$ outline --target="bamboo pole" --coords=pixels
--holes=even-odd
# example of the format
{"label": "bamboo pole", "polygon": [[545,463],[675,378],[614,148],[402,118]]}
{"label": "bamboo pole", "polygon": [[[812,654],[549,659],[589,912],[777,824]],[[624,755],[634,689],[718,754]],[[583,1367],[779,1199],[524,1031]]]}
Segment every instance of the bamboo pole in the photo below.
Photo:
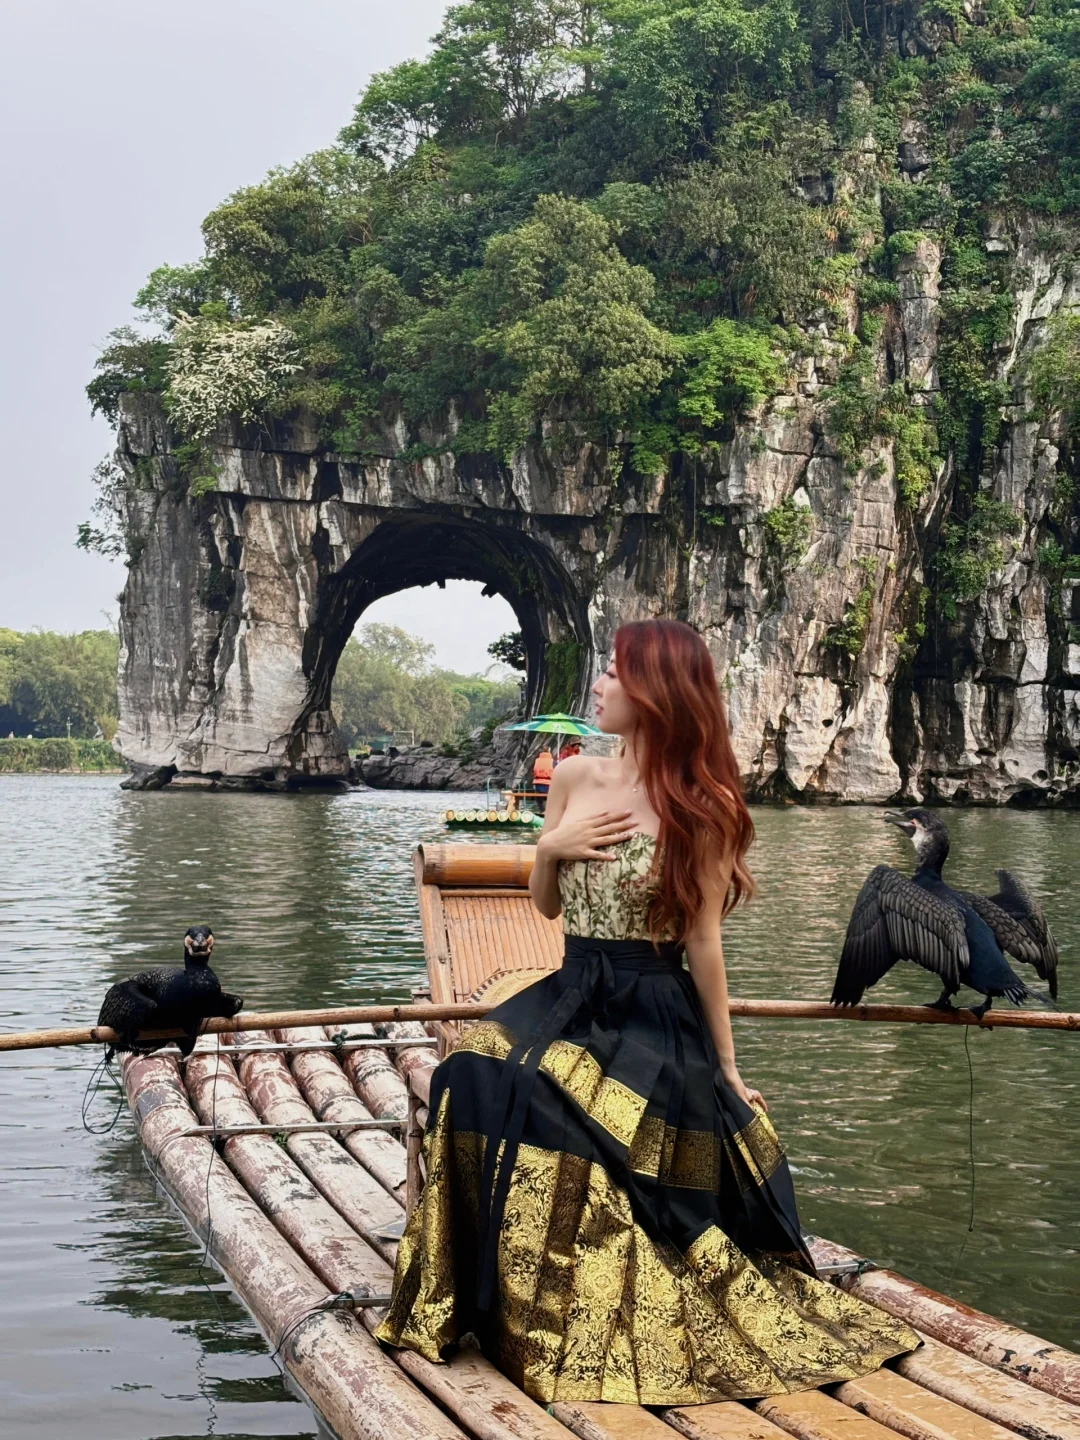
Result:
{"label": "bamboo pole", "polygon": [[768,1018],[862,1021],[957,1025],[971,1025],[983,1028],[1041,1028],[1080,1031],[1080,1012],[1051,1011],[991,1010],[980,1019],[967,1009],[940,1010],[927,1005],[867,1004],[835,1006],[828,1002],[740,999],[733,998],[728,1002],[732,1016]]}
{"label": "bamboo pole", "polygon": [[[278,1057],[248,1058],[248,1046],[234,1041],[229,1048],[237,1057],[241,1075],[256,1107],[264,1119],[281,1119],[281,1097],[275,1091],[284,1085],[297,1115],[306,1107],[309,1118],[345,1122],[360,1118],[372,1118],[371,1111],[362,1103],[338,1062],[327,1053],[298,1053],[292,1058],[291,1067]],[[386,1131],[346,1131],[340,1143],[380,1187],[403,1206],[406,1188],[406,1157],[403,1145]],[[281,1040],[294,1040],[305,1032],[284,1028],[276,1032]]]}
{"label": "bamboo pole", "polygon": [[[480,1019],[492,1009],[492,1005],[429,1005],[386,1004],[346,1008],[255,1013],[226,1019],[209,1019],[202,1027],[202,1033],[235,1033],[253,1030],[344,1025],[367,1022],[382,1022],[403,1019],[435,1020],[440,1019]],[[87,1027],[8,1033],[0,1033],[0,1051],[47,1048],[86,1044],[111,1044],[120,1039],[119,1033],[106,1026]],[[182,1033],[178,1030],[142,1032],[140,1039],[152,1041],[177,1039]]]}
{"label": "bamboo pole", "polygon": [[[296,1249],[279,1218],[298,1189],[296,1171],[278,1168],[285,1152],[265,1137],[238,1138],[228,1143],[229,1156],[260,1162],[285,1183],[274,1205],[261,1206],[207,1139],[181,1137],[180,1132],[197,1119],[171,1060],[139,1057],[123,1066],[128,1102],[154,1174],[231,1283],[301,1390],[334,1434],[357,1440],[465,1440],[465,1433],[417,1390],[357,1320],[343,1310],[323,1308],[333,1294]],[[195,1059],[192,1090],[224,1116],[227,1100],[244,1094],[225,1054],[204,1053]],[[365,1244],[353,1230],[341,1235],[358,1264],[365,1256]],[[385,1264],[374,1278],[385,1285],[389,1272]]]}
{"label": "bamboo pole", "polygon": [[202,1135],[218,1138],[228,1138],[242,1134],[284,1134],[314,1132],[340,1132],[356,1130],[372,1130],[403,1129],[407,1122],[395,1119],[372,1119],[347,1122],[325,1121],[308,1121],[281,1124],[255,1123],[241,1126],[227,1125],[222,1126],[198,1125],[182,1132],[185,1137]]}
{"label": "bamboo pole", "polygon": [[[393,1267],[397,1249],[383,1238],[383,1232],[402,1223],[405,1180],[405,1152],[403,1144],[385,1131],[345,1132],[338,1141],[325,1135],[297,1133],[289,1136],[284,1147],[296,1166],[336,1210],[383,1260]],[[240,1081],[258,1118],[266,1124],[289,1124],[327,1117],[316,1114],[303,1090],[303,1083],[280,1055],[248,1053],[248,1046],[233,1044],[225,1052],[232,1057]],[[304,1064],[336,1068],[341,1085],[351,1098],[352,1108],[371,1119],[336,1062],[324,1056],[306,1058]],[[371,1276],[372,1288],[381,1288]]]}
{"label": "bamboo pole", "polygon": [[[371,1203],[360,1166],[330,1156],[329,1144],[311,1136],[289,1140],[286,1152],[257,1137],[230,1141],[223,1157],[302,1262],[336,1293],[350,1292],[354,1304],[363,1292],[361,1322],[370,1331],[380,1322],[375,1308],[391,1291],[392,1258],[389,1246],[379,1245],[367,1214]],[[465,1347],[445,1364],[433,1364],[406,1350],[385,1351],[370,1341],[379,1354],[431,1393],[450,1416],[428,1432],[434,1440],[444,1440],[456,1421],[475,1440],[569,1440],[549,1416],[481,1356]],[[277,1056],[244,1056],[243,1046],[224,1053],[241,1066],[241,1075],[212,1051],[200,1051],[184,1077],[202,1121],[216,1118],[243,1129],[255,1113],[274,1128],[288,1128],[305,1108],[285,1062]],[[350,1426],[334,1430],[345,1440],[368,1440],[367,1416],[361,1412]],[[376,1425],[389,1410],[388,1399],[377,1390],[367,1392]],[[415,1440],[413,1429],[403,1423],[394,1435]],[[310,1400],[319,1403],[309,1384],[305,1387]],[[398,1208],[383,1191],[383,1203]],[[307,1171],[306,1180],[294,1166]],[[417,1394],[417,1406],[427,1404]]]}
{"label": "bamboo pole", "polygon": [[[964,1008],[945,1012],[928,1006],[863,1004],[837,1007],[827,1002],[742,999],[730,998],[730,1014],[741,1017],[955,1025],[971,1025],[980,1028],[1031,1028],[1080,1031],[1080,1012],[1048,1011],[992,1010],[980,1018]],[[254,1030],[399,1021],[474,1020],[483,1018],[496,1007],[490,1004],[472,1003],[457,1004],[401,1003],[333,1009],[254,1013],[228,1019],[209,1019],[201,1033],[235,1033]],[[0,1052],[60,1047],[87,1044],[111,1044],[121,1037],[109,1027],[91,1027],[0,1033]],[[139,1037],[145,1041],[177,1039],[181,1031],[146,1031]]]}

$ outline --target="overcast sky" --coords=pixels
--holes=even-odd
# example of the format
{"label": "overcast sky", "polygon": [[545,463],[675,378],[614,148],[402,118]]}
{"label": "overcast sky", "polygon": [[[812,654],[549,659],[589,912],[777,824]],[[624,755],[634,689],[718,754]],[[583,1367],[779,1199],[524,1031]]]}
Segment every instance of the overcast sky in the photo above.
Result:
{"label": "overcast sky", "polygon": [[[0,306],[5,339],[0,349],[0,627],[75,630],[100,626],[116,614],[124,567],[74,549],[76,526],[89,515],[91,470],[110,448],[111,430],[90,415],[83,390],[107,332],[132,318],[130,302],[153,267],[193,259],[201,252],[200,221],[227,194],[329,142],[346,121],[368,75],[424,51],[441,18],[445,0],[124,0],[7,0],[3,7],[3,81],[0,91]],[[440,663],[466,670],[485,668],[487,642],[517,624],[504,601],[479,599],[479,587],[460,585],[388,598],[365,618],[405,624],[438,644]]]}

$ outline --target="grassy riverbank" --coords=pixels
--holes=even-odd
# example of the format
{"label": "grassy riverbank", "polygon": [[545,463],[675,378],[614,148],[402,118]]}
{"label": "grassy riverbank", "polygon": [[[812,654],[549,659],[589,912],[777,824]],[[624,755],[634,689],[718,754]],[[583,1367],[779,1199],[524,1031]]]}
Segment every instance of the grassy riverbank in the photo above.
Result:
{"label": "grassy riverbank", "polygon": [[55,738],[34,739],[30,738],[14,739],[0,739],[0,774],[55,773],[94,773],[123,772],[125,767],[109,741],[102,740]]}

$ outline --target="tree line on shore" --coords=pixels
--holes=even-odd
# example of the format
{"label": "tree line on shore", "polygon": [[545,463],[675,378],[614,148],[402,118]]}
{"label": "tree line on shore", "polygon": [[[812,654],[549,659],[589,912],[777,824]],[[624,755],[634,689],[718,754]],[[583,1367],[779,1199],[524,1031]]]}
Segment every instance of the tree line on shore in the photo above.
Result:
{"label": "tree line on shore", "polygon": [[[375,623],[362,626],[346,644],[337,668],[332,699],[332,711],[351,749],[371,740],[394,738],[451,747],[461,746],[476,729],[492,725],[518,709],[520,702],[520,680],[504,666],[492,666],[498,673],[465,675],[435,666],[435,647],[398,627]],[[490,647],[493,655],[506,654],[505,637]]]}
{"label": "tree line on shore", "polygon": [[[464,675],[436,667],[434,647],[398,627],[368,623],[348,641],[339,663],[332,698],[333,711],[351,749],[373,739],[407,736],[445,746],[465,739],[471,732],[514,711],[519,702],[520,682],[505,665],[494,667],[496,675]],[[8,750],[17,741],[35,740],[112,741],[118,722],[116,683],[119,642],[116,632],[106,629],[64,634],[42,630],[22,632],[0,628],[0,737],[8,737]],[[38,768],[24,742],[8,768]],[[88,768],[75,752],[63,751],[63,763],[49,763],[43,768]],[[498,656],[514,655],[505,638],[491,649]]]}
{"label": "tree line on shore", "polygon": [[0,628],[0,735],[19,739],[66,737],[111,740],[117,728],[116,677],[119,643],[116,632],[106,629],[64,634],[42,630],[23,632]]}

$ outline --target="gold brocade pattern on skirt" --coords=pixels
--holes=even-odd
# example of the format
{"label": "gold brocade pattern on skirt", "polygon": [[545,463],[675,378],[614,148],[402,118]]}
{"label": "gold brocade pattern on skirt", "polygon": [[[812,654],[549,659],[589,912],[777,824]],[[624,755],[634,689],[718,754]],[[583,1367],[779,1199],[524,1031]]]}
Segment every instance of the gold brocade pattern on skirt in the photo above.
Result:
{"label": "gold brocade pattern on skirt", "polygon": [[[560,1085],[581,1110],[629,1149],[628,1165],[634,1172],[682,1187],[714,1191],[720,1186],[720,1141],[713,1132],[682,1129],[667,1125],[658,1117],[645,1114],[646,1100],[604,1074],[583,1046],[559,1039],[549,1047],[539,1067]],[[783,1147],[766,1113],[759,1112],[751,1123],[733,1136],[729,1146],[734,1169],[747,1189],[770,1178],[784,1157]],[[457,1049],[506,1061],[514,1038],[498,1023],[480,1022],[467,1029]]]}
{"label": "gold brocade pattern on skirt", "polygon": [[[499,1244],[498,1299],[486,1345],[495,1363],[534,1399],[675,1405],[780,1394],[859,1377],[920,1342],[904,1323],[773,1255],[745,1255],[717,1226],[711,1226],[684,1252],[649,1237],[635,1221],[628,1196],[598,1162],[522,1143],[513,1170]],[[459,1339],[475,1293],[476,1240],[485,1135],[453,1131],[448,1088],[425,1139],[427,1183],[401,1243],[392,1305],[376,1336],[438,1362],[445,1347]],[[700,1157],[679,1162],[680,1141],[653,1127],[651,1153],[661,1165],[665,1151],[705,1183]],[[767,1164],[776,1136],[768,1128],[745,1139],[755,1167]]]}
{"label": "gold brocade pattern on skirt", "polygon": [[563,966],[502,1000],[486,1021],[469,1028],[433,1076],[425,1150],[426,1184],[399,1248],[392,1301],[376,1336],[437,1362],[469,1331],[476,1333],[489,1357],[532,1398],[673,1406],[781,1394],[863,1376],[920,1341],[904,1323],[816,1278],[801,1235],[790,1170],[769,1116],[746,1105],[724,1080],[695,985],[677,945],[655,946],[648,940],[648,912],[657,881],[655,840],[637,834],[617,847],[615,861],[560,863],[559,888],[567,940]]}
{"label": "gold brocade pattern on skirt", "polygon": [[[637,1133],[647,1105],[647,1099],[603,1073],[595,1060],[584,1047],[565,1040],[556,1040],[548,1047],[540,1066],[587,1114],[623,1145],[629,1146]],[[480,1022],[466,1031],[457,1048],[457,1052],[472,1052],[505,1061],[513,1045],[513,1037],[498,1023]]]}

